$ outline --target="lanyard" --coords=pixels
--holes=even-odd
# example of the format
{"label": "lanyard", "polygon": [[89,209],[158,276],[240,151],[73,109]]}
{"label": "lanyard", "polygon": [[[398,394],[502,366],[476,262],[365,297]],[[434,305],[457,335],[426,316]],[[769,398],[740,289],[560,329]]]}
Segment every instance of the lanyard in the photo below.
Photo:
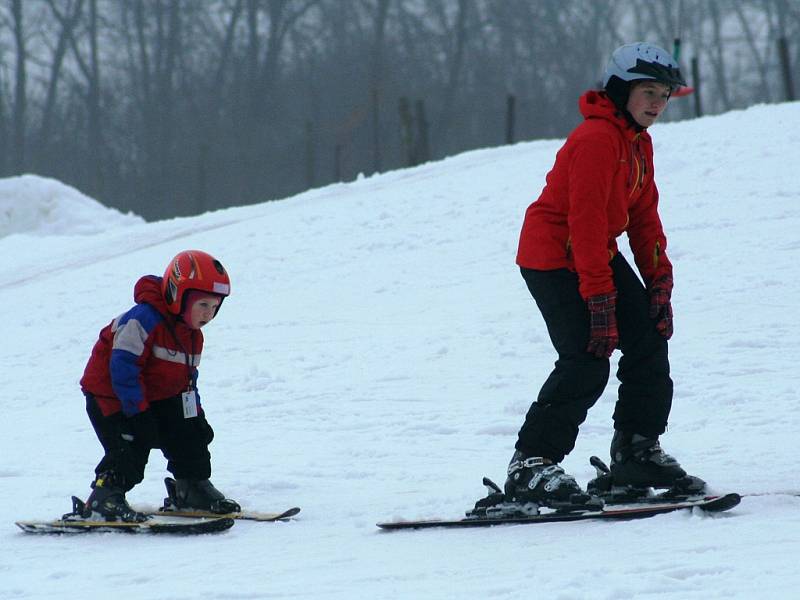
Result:
{"label": "lanyard", "polygon": [[[165,325],[179,349],[183,352],[187,369],[187,390],[191,392],[194,388],[192,386],[192,368],[194,366],[190,360],[190,355],[178,338],[174,328],[167,318],[163,319]],[[192,357],[194,356],[195,338],[195,332],[190,329]]]}

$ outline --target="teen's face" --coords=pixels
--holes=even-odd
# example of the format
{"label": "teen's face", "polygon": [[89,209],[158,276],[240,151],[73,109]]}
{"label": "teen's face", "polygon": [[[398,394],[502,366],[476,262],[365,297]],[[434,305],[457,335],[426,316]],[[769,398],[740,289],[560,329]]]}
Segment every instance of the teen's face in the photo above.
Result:
{"label": "teen's face", "polygon": [[669,86],[656,82],[647,81],[633,85],[631,90],[626,108],[638,124],[643,127],[649,127],[655,122],[666,107],[670,96],[670,90]]}
{"label": "teen's face", "polygon": [[189,326],[194,329],[199,329],[211,321],[215,316],[217,309],[221,303],[220,298],[212,296],[203,296],[193,303],[190,310],[190,321]]}

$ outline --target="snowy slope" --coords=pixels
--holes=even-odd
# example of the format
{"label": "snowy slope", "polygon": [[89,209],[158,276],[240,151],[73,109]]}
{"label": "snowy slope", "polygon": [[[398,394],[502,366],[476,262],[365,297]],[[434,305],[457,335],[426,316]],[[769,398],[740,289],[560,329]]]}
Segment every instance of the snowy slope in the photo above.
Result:
{"label": "snowy slope", "polygon": [[[274,598],[660,598],[796,598],[800,577],[795,566],[800,547],[800,498],[778,495],[747,497],[737,509],[715,517],[683,512],[632,523],[558,524],[483,530],[380,533],[373,524],[382,519],[461,515],[482,493],[482,475],[501,481],[523,416],[555,360],[543,324],[513,261],[525,207],[537,196],[561,141],[542,141],[464,154],[441,162],[311,191],[289,200],[149,224],[105,211],[92,214],[98,225],[90,234],[77,225],[46,230],[10,222],[0,242],[0,296],[4,339],[0,354],[4,374],[0,405],[0,598],[81,598],[112,595],[115,599]],[[663,217],[675,266],[676,333],[670,346],[676,399],[664,446],[690,470],[721,489],[746,493],[800,489],[795,443],[800,426],[797,359],[800,240],[800,187],[795,166],[800,158],[800,103],[769,106],[652,128]],[[217,436],[212,448],[215,484],[248,508],[272,509],[302,505],[301,519],[287,524],[240,524],[224,535],[193,538],[152,538],[111,535],[59,538],[25,536],[12,525],[19,518],[52,517],[68,510],[70,494],[86,496],[100,448],[85,416],[77,383],[99,329],[130,305],[133,284],[142,273],[161,273],[169,257],[185,248],[201,248],[221,258],[232,275],[233,293],[208,329],[199,386]],[[592,476],[588,455],[607,456],[615,391],[613,382],[586,420],[576,450],[563,464],[584,483]],[[163,495],[164,459],[154,451],[145,481],[128,496],[134,504],[157,504]],[[77,209],[65,195],[60,215]]]}

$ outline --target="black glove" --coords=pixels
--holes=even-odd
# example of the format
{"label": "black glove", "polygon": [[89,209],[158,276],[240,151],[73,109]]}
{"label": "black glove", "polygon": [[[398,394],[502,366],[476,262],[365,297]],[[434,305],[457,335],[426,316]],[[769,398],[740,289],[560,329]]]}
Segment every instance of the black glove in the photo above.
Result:
{"label": "black glove", "polygon": [[160,448],[157,422],[151,411],[147,410],[128,417],[124,417],[121,426],[121,435],[124,440],[141,448]]}

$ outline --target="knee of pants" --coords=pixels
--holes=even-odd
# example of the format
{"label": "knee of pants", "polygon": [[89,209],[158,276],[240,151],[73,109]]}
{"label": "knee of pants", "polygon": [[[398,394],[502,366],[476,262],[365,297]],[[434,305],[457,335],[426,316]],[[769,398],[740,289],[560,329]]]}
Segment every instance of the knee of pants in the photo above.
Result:
{"label": "knee of pants", "polygon": [[558,360],[555,369],[542,387],[538,397],[539,402],[546,405],[552,404],[569,405],[578,410],[587,410],[592,407],[603,392],[609,379],[609,361],[605,359],[596,359],[587,355],[587,357],[574,360]]}
{"label": "knee of pants", "polygon": [[619,361],[618,375],[621,379],[627,376],[634,377],[637,372],[647,377],[668,377],[670,372],[667,343],[659,334],[657,339],[644,339],[634,346],[624,350]]}
{"label": "knee of pants", "polygon": [[633,358],[638,357],[646,357],[657,356],[666,358],[668,351],[668,342],[656,329],[652,322],[648,322],[646,327],[641,327],[637,331],[628,333],[625,335],[620,334],[620,339],[619,348],[623,355]]}

